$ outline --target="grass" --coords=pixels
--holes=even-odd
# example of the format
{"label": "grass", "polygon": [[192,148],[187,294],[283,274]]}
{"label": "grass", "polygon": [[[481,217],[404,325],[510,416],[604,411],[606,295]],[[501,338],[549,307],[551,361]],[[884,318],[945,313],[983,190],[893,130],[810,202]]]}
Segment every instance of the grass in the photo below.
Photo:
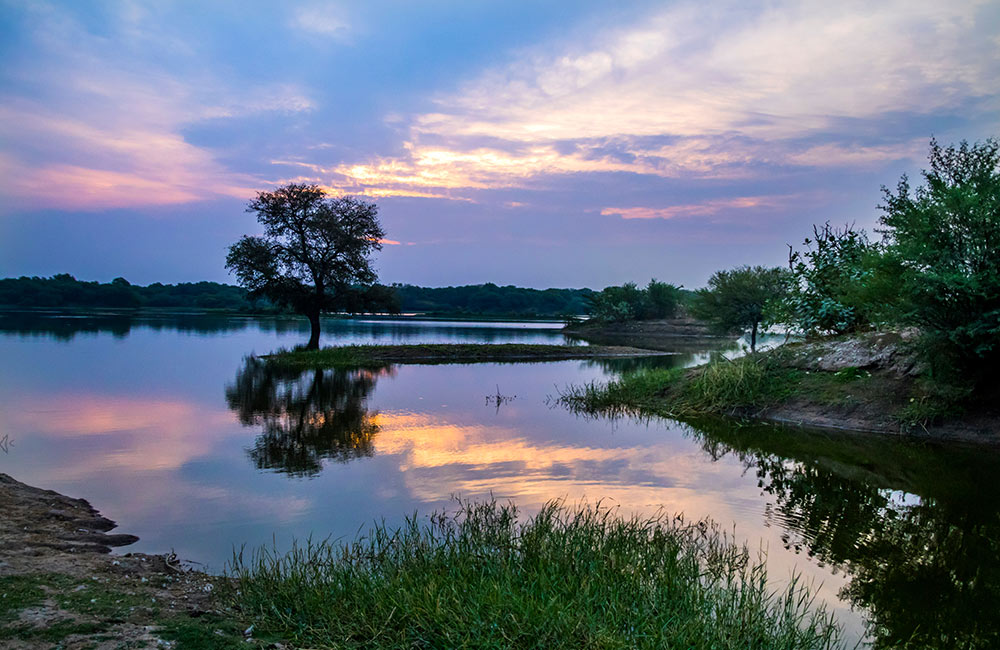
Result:
{"label": "grass", "polygon": [[610,508],[548,504],[533,518],[521,521],[514,506],[492,502],[462,503],[455,514],[435,513],[422,524],[415,516],[396,531],[379,524],[351,544],[307,543],[283,555],[267,549],[235,556],[230,571],[235,580],[224,595],[237,615],[252,621],[256,629],[305,647],[372,648],[646,648],[783,649],[839,647],[839,629],[803,586],[794,580],[786,591],[771,592],[763,562],[707,522],[688,524],[681,517],[623,518]]}
{"label": "grass", "polygon": [[733,359],[720,358],[698,368],[636,371],[607,382],[568,386],[555,401],[576,413],[601,416],[661,416],[683,419],[720,415],[752,418],[762,416],[770,408],[788,405],[805,413],[840,414],[865,418],[888,430],[907,432],[926,430],[932,425],[962,416],[970,400],[970,390],[925,378],[916,379],[878,374],[859,367],[846,367],[834,372],[800,369],[790,365],[780,350]]}
{"label": "grass", "polygon": [[972,393],[971,388],[924,380],[917,383],[916,389],[907,402],[898,412],[895,416],[903,428],[926,430],[928,426],[949,418],[961,415],[964,411]]}
{"label": "grass", "polygon": [[580,386],[570,386],[560,396],[558,401],[574,411],[592,414],[616,415],[642,412],[679,417],[687,417],[710,414],[726,414],[763,409],[791,396],[801,375],[800,371],[784,368],[766,355],[755,355],[732,360],[723,358],[695,369],[640,370],[604,384],[593,383]]}
{"label": "grass", "polygon": [[[162,610],[151,597],[151,593],[139,586],[125,586],[113,581],[83,579],[57,573],[34,574],[0,577],[0,647],[6,639],[60,646],[72,639],[75,647],[87,647],[88,641],[96,646],[97,642],[114,638],[117,625],[149,626],[155,635],[165,640],[174,642],[176,650],[206,650],[220,648],[253,648],[266,646],[270,638],[265,637],[255,638],[253,644],[248,644],[243,633],[245,626],[238,621],[209,612],[173,613]],[[40,624],[19,621],[18,616],[24,610],[43,607],[50,615],[63,617]]]}
{"label": "grass", "polygon": [[628,354],[641,355],[654,355],[659,353],[630,348],[599,346],[583,346],[509,343],[505,344],[461,344],[369,345],[354,345],[329,347],[318,350],[308,350],[300,348],[280,351],[265,357],[271,365],[289,368],[378,368],[394,363],[435,363],[552,360],[564,360]]}

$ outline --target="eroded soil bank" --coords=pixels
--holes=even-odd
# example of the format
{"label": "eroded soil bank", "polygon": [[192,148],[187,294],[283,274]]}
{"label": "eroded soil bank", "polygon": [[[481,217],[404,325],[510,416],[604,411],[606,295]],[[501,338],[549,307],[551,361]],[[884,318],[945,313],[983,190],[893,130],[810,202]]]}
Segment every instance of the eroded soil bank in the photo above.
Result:
{"label": "eroded soil bank", "polygon": [[14,650],[51,648],[100,650],[150,648],[197,648],[266,647],[263,641],[246,642],[243,627],[219,612],[214,601],[222,578],[187,569],[173,555],[110,554],[111,547],[125,546],[138,540],[133,535],[109,533],[116,524],[98,513],[87,501],[28,486],[0,472],[0,596],[0,647]]}
{"label": "eroded soil bank", "polygon": [[756,416],[770,421],[817,427],[896,434],[902,433],[929,439],[1000,446],[1000,404],[988,399],[957,401],[943,393],[946,389],[927,380],[926,366],[917,347],[918,337],[915,331],[869,333],[813,342],[785,345],[769,353],[784,367],[796,372],[797,388],[790,396],[761,410]]}

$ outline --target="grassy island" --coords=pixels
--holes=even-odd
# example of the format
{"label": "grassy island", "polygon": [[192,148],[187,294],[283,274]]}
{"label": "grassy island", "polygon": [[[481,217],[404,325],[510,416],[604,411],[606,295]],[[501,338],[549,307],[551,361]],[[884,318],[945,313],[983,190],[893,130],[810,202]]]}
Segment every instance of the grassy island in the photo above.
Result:
{"label": "grassy island", "polygon": [[391,364],[473,363],[507,361],[550,361],[612,357],[655,356],[666,353],[633,347],[597,345],[586,346],[508,343],[504,344],[462,344],[366,345],[333,346],[317,350],[298,349],[277,352],[264,358],[269,364],[290,368],[379,367]]}

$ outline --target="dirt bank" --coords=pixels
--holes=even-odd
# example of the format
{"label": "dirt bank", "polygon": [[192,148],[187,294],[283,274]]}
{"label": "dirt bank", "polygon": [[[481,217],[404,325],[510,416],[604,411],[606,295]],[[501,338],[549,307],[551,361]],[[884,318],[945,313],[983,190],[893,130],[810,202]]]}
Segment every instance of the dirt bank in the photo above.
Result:
{"label": "dirt bank", "polygon": [[245,642],[242,627],[218,611],[214,599],[221,578],[186,569],[173,555],[109,554],[112,547],[126,546],[138,540],[133,535],[109,533],[116,524],[98,513],[88,502],[26,485],[0,473],[0,615],[0,646],[11,650],[53,648],[74,649],[255,647]]}
{"label": "dirt bank", "polygon": [[948,388],[933,384],[926,377],[926,366],[919,354],[916,331],[868,333],[812,342],[792,344],[774,350],[771,354],[782,366],[796,372],[797,387],[789,397],[754,414],[759,419],[806,426],[909,435],[931,439],[961,441],[1000,447],[1000,404],[986,400],[962,400],[948,394]]}
{"label": "dirt bank", "polygon": [[569,336],[595,344],[618,346],[634,346],[647,349],[677,351],[701,351],[726,345],[736,338],[731,336],[717,336],[703,322],[686,317],[672,319],[607,323],[586,321],[567,325],[562,331]]}

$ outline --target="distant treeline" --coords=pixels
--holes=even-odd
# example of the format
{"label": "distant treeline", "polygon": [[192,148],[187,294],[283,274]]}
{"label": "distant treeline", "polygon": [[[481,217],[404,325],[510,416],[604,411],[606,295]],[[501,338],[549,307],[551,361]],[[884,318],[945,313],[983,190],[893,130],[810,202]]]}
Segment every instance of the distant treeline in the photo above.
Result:
{"label": "distant treeline", "polygon": [[113,308],[180,308],[219,309],[239,311],[267,311],[270,306],[266,301],[251,302],[244,289],[235,286],[212,282],[183,283],[166,285],[157,283],[146,286],[133,285],[123,278],[117,278],[109,283],[90,282],[78,280],[69,274],[58,274],[50,278],[28,277],[0,280],[0,305],[9,307],[48,308],[102,307]]}
{"label": "distant treeline", "polygon": [[471,314],[505,316],[555,316],[588,314],[590,309],[589,297],[595,293],[592,289],[548,289],[542,290],[509,286],[499,286],[492,283],[488,284],[433,288],[397,284],[393,285],[401,311],[449,314]]}
{"label": "distant treeline", "polygon": [[[0,306],[11,308],[155,308],[210,309],[244,312],[276,312],[275,308],[265,299],[251,300],[244,289],[236,286],[212,282],[169,284],[154,283],[147,286],[134,285],[121,277],[107,283],[78,280],[69,274],[59,274],[49,278],[35,277],[0,279]],[[590,289],[534,289],[488,284],[434,288],[395,284],[385,288],[394,294],[395,304],[400,311],[448,315],[525,316],[552,317],[589,313],[589,297],[596,293]]]}

